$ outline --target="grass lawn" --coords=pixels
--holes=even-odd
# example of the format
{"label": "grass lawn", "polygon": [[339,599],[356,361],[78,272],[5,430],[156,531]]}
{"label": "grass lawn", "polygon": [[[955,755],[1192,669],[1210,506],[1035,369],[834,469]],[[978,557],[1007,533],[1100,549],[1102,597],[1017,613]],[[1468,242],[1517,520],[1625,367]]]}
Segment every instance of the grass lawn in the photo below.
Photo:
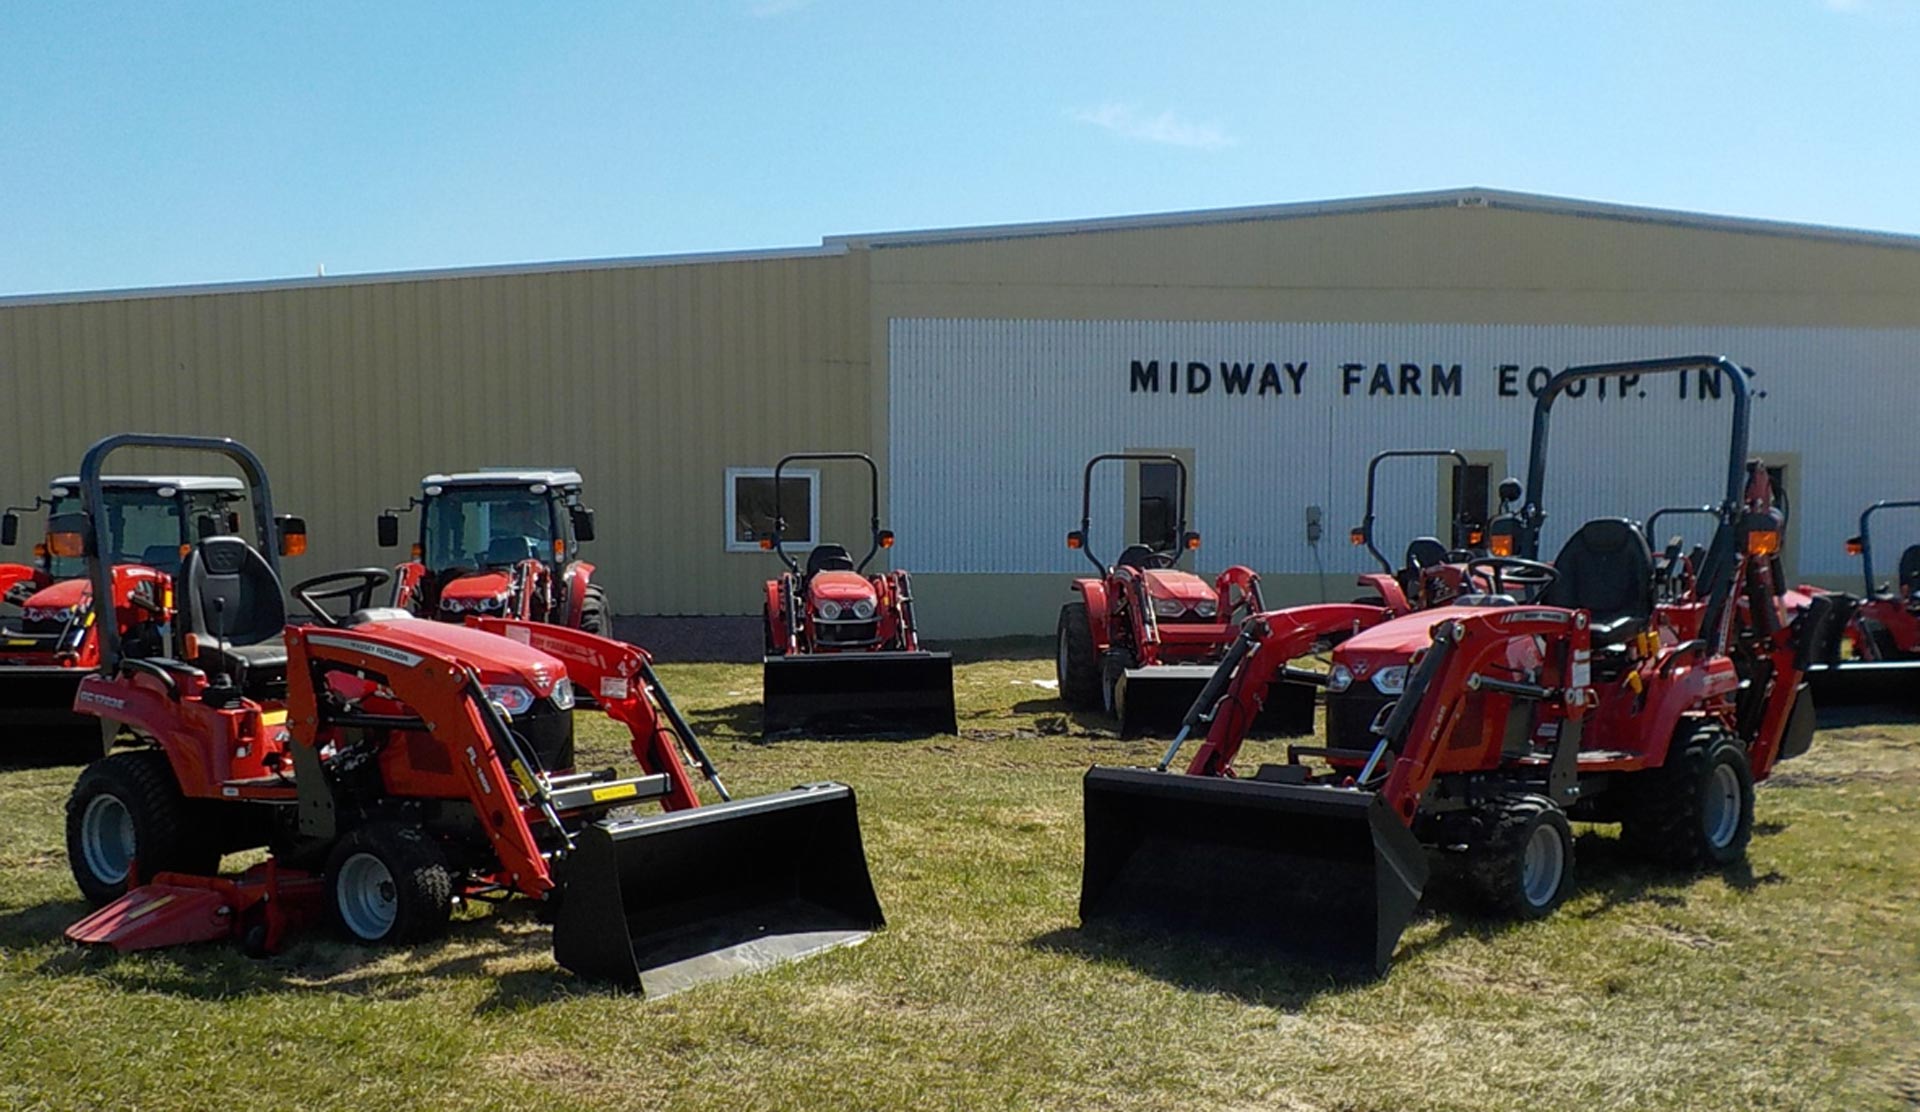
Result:
{"label": "grass lawn", "polygon": [[[464,912],[445,941],[407,951],[369,951],[308,934],[281,956],[256,962],[223,945],[125,956],[74,950],[58,934],[85,910],[66,871],[60,814],[74,768],[27,768],[0,773],[0,1108],[720,1108],[1831,1109],[1920,1108],[1920,724],[1834,724],[1761,790],[1750,866],[1697,880],[1650,872],[1622,860],[1609,829],[1581,833],[1579,891],[1551,920],[1514,927],[1453,911],[1426,912],[1406,933],[1390,975],[1361,985],[1182,941],[1089,937],[1077,930],[1080,774],[1089,763],[1147,763],[1158,742],[1125,743],[1065,714],[1048,689],[1049,659],[968,662],[957,669],[962,735],[919,741],[753,743],[760,680],[755,666],[687,665],[660,669],[739,796],[829,777],[856,787],[873,877],[891,924],[866,945],[656,1001],[582,984],[552,964],[547,933],[524,905]],[[624,752],[610,722],[583,719],[583,764]]]}

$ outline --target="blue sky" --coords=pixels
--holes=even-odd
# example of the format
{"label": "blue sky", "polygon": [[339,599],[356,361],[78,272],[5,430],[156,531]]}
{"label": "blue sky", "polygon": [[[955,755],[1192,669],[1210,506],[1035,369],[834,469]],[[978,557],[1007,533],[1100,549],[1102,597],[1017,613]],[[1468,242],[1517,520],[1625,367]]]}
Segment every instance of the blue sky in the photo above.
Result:
{"label": "blue sky", "polygon": [[5,4],[0,23],[0,294],[106,288],[548,260],[813,244],[831,234],[1223,207],[1472,185],[1920,234],[1920,0],[1748,0],[1720,3],[857,3],[840,0],[720,0],[702,4]]}

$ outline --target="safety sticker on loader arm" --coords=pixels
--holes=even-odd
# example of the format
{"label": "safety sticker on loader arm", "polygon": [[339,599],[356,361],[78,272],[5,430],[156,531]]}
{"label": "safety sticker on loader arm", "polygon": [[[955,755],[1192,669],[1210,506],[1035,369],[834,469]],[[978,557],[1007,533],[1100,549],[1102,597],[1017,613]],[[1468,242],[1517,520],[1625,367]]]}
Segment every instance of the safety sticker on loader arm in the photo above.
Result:
{"label": "safety sticker on loader arm", "polygon": [[603,676],[599,684],[599,698],[609,700],[623,700],[629,697],[631,688],[631,682],[627,677],[619,676]]}
{"label": "safety sticker on loader arm", "polygon": [[592,800],[597,803],[637,796],[638,792],[636,785],[630,782],[626,782],[593,789],[591,796]]}
{"label": "safety sticker on loader arm", "polygon": [[1572,654],[1571,675],[1570,687],[1580,688],[1590,686],[1591,682],[1591,650],[1577,650]]}

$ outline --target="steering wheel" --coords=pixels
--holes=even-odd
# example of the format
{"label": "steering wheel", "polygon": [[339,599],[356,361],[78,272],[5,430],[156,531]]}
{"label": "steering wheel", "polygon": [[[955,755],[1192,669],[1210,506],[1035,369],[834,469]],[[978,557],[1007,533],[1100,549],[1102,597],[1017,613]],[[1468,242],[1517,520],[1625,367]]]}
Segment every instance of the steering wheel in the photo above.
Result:
{"label": "steering wheel", "polygon": [[1476,571],[1484,571],[1491,582],[1493,594],[1505,594],[1508,583],[1536,593],[1543,590],[1558,578],[1557,569],[1544,562],[1516,557],[1496,556],[1481,556],[1467,561],[1466,568],[1470,575]]}
{"label": "steering wheel", "polygon": [[320,603],[342,598],[349,599],[348,613],[371,607],[373,591],[391,580],[392,574],[386,569],[378,567],[365,567],[329,573],[307,579],[294,585],[289,591],[321,625],[339,628],[343,621],[327,611]]}

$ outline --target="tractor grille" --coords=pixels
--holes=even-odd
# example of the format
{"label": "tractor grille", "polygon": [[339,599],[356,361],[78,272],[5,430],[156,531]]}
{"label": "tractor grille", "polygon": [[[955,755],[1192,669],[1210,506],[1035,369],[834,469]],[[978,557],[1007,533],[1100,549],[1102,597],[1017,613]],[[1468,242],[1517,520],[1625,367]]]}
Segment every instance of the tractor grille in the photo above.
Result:
{"label": "tractor grille", "polygon": [[547,700],[540,700],[525,714],[513,720],[512,727],[531,745],[542,765],[549,771],[570,770],[575,765],[573,712],[555,709]]}
{"label": "tractor grille", "polygon": [[816,641],[823,646],[867,646],[875,643],[877,632],[877,621],[831,621],[817,620],[814,625]]}
{"label": "tractor grille", "polygon": [[1327,746],[1335,748],[1372,749],[1377,738],[1369,730],[1379,712],[1393,699],[1357,682],[1348,691],[1336,694],[1329,692],[1326,701]]}

